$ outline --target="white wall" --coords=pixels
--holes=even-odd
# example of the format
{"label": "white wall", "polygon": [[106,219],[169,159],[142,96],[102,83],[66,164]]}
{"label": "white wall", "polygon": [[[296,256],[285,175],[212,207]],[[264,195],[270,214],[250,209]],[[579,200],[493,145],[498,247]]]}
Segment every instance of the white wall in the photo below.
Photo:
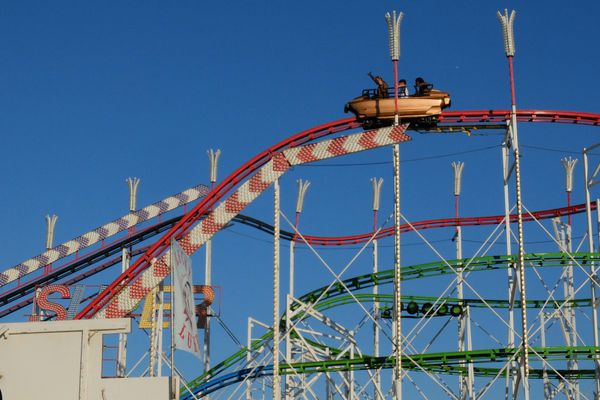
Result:
{"label": "white wall", "polygon": [[141,378],[102,378],[102,336],[106,334],[129,333],[131,329],[131,319],[108,319],[110,320],[58,321],[0,324],[0,390],[2,394],[2,400],[27,400],[31,399],[58,400],[169,400],[169,377]]}

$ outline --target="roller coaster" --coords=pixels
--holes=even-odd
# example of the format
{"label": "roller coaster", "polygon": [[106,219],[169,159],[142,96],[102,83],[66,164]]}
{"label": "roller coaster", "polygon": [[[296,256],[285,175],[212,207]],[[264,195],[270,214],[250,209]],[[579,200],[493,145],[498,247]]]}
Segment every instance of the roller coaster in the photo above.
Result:
{"label": "roller coaster", "polygon": [[[210,152],[211,170],[210,185],[198,185],[138,210],[130,197],[130,213],[54,247],[49,231],[46,251],[0,272],[0,322],[13,322],[32,309],[25,317],[39,326],[50,320],[72,319],[74,325],[134,322],[135,330],[128,335],[128,324],[105,329],[120,336],[105,344],[103,332],[94,339],[101,357],[116,348],[115,358],[105,357],[100,368],[87,366],[93,333],[85,328],[88,340],[81,336],[78,390],[87,396],[87,369],[116,379],[93,395],[109,400],[122,377],[161,377],[164,362],[174,380],[154,384],[180,399],[366,399],[447,398],[460,400],[493,399],[600,399],[600,336],[598,327],[600,244],[600,200],[591,200],[600,165],[590,169],[590,158],[600,143],[582,149],[585,203],[570,204],[576,160],[563,158],[567,205],[548,208],[549,194],[531,209],[522,199],[527,186],[522,179],[518,124],[556,124],[566,127],[600,127],[600,114],[576,111],[521,109],[516,108],[513,62],[514,55],[513,13],[499,14],[509,69],[512,109],[448,111],[450,94],[428,90],[400,100],[398,93],[399,27],[403,14],[387,15],[395,88],[389,91],[381,76],[378,90],[368,89],[345,106],[356,116],[328,122],[289,136],[252,157],[219,183],[216,178],[217,153]],[[464,162],[454,162],[454,215],[434,219],[431,209],[418,210],[427,217],[412,220],[400,186],[400,149],[412,146],[416,137],[460,134],[499,138],[503,212],[467,217],[458,212]],[[283,212],[280,183],[306,167],[361,152],[391,156],[393,196],[384,197],[385,207],[394,209],[386,215],[380,208],[382,178],[372,178],[372,230],[331,236],[299,228],[308,181],[297,180],[295,219]],[[272,297],[260,285],[248,284],[250,295],[266,297],[274,308],[267,322],[262,309],[232,329],[222,319],[212,280],[212,244],[239,225],[269,239],[269,264],[248,256],[244,266],[257,276],[272,273]],[[203,332],[201,361],[175,363],[175,324],[178,310],[173,311],[174,255],[191,256],[205,248],[203,285],[189,285],[196,289],[197,328]],[[258,214],[253,206],[272,187],[272,219]],[[48,295],[55,292],[62,296],[56,302],[71,298],[70,308],[48,306]],[[330,261],[322,252],[335,249],[351,256]],[[163,351],[163,330],[171,331],[171,352]],[[420,249],[413,252],[403,237],[417,238]],[[14,333],[0,324],[0,342]],[[246,344],[237,338],[242,325],[246,326]],[[241,305],[245,294],[232,293]],[[83,284],[95,289],[84,295]],[[468,242],[464,232],[478,239]],[[290,282],[282,285],[282,271]],[[283,255],[281,241],[290,252]],[[227,242],[227,252],[237,247]],[[218,282],[227,290],[228,281]],[[235,344],[227,346],[227,335]]]}
{"label": "roller coaster", "polygon": [[[362,250],[397,234],[444,228],[493,227],[496,238],[518,221],[518,214],[466,217],[459,216],[402,223],[398,226],[375,226],[371,232],[335,237],[304,234],[298,230],[288,231],[240,212],[293,166],[409,141],[410,126],[403,125],[362,132],[361,124],[353,119],[342,119],[314,127],[285,139],[253,157],[212,189],[203,184],[123,217],[5,270],[0,275],[0,318],[32,304],[37,289],[50,283],[75,284],[121,264],[124,248],[135,261],[106,288],[90,297],[75,319],[116,318],[134,315],[142,300],[169,275],[167,256],[173,237],[190,256],[221,230],[239,223],[305,248],[359,245]],[[458,274],[467,286],[471,274],[513,277],[520,259],[516,254],[478,255],[468,258],[446,259],[401,267],[400,281],[428,282],[437,279],[452,278],[447,288],[431,286],[441,294],[402,294],[399,312],[406,323],[401,364],[403,379],[412,384],[416,394],[427,399],[426,389],[451,398],[479,398],[487,394],[496,398],[500,386],[518,392],[520,346],[519,335],[509,317],[523,306],[538,316],[530,327],[530,390],[540,390],[547,399],[563,394],[569,398],[593,398],[583,383],[598,381],[597,361],[600,347],[588,344],[589,337],[573,327],[576,313],[586,310],[595,311],[594,298],[582,294],[582,289],[592,287],[600,253],[571,251],[564,236],[556,235],[560,251],[524,254],[524,267],[528,275],[555,276],[556,285],[547,287],[545,298],[528,299],[522,304],[514,296],[488,297],[473,288],[474,298],[456,292]],[[288,398],[388,398],[392,392],[381,387],[385,371],[398,365],[389,345],[370,345],[374,338],[365,338],[364,326],[373,322],[372,335],[391,336],[395,300],[389,289],[394,284],[395,270],[391,268],[340,279],[296,297],[288,295],[286,310],[279,315],[278,329],[285,337],[286,355],[275,371],[286,379],[285,394]],[[274,375],[273,352],[274,325],[253,323],[248,326],[263,326],[265,333],[256,338],[249,334],[248,344],[186,383],[181,390],[181,398],[190,399],[227,393],[231,396],[257,398]],[[512,113],[506,110],[443,112],[435,132],[452,132],[463,130],[505,129]],[[516,117],[519,122],[600,126],[600,114],[539,110],[517,110]],[[522,220],[533,224],[564,217],[593,212],[598,203],[591,202],[523,213]],[[487,332],[495,347],[472,341],[471,324],[477,324],[473,316],[483,312],[491,313],[508,336],[500,341],[500,332]],[[465,328],[458,333],[458,348],[435,342],[452,323]],[[352,307],[363,316],[353,328],[345,328],[348,312],[336,312]],[[544,337],[553,327],[561,331],[562,345],[548,345],[560,339]],[[427,332],[435,332],[423,349],[416,348],[416,342]],[[447,383],[447,376],[458,376],[458,385]],[[564,285],[562,297],[556,296],[560,284]],[[433,389],[423,387],[428,379]],[[381,357],[380,351],[391,353]]]}

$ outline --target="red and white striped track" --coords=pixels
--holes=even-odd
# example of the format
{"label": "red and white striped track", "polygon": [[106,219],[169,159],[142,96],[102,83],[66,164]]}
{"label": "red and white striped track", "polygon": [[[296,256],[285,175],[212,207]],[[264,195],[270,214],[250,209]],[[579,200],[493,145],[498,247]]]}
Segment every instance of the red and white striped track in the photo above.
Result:
{"label": "red and white striped track", "polygon": [[[229,196],[211,211],[193,228],[179,239],[179,244],[186,254],[191,255],[269,187],[277,179],[293,166],[340,156],[411,140],[405,133],[408,125],[399,125],[335,138],[286,149],[277,153]],[[125,286],[98,311],[94,318],[121,318],[133,311],[140,301],[170,273],[170,251],[166,251],[160,258],[155,258],[136,280]]]}
{"label": "red and white striped track", "polygon": [[[341,131],[352,129],[360,126],[354,119],[348,118],[319,126],[291,137],[264,151],[249,161],[231,175],[210,193],[175,226],[156,243],[125,272],[119,277],[78,315],[77,319],[97,317],[102,318],[120,317],[133,309],[147,288],[157,284],[168,272],[168,265],[161,265],[151,270],[158,274],[158,280],[150,277],[151,273],[143,274],[152,264],[165,257],[172,237],[178,240],[188,237],[192,227],[232,190],[242,183],[249,185],[248,177],[267,163],[271,163],[271,177],[284,172],[272,167],[285,149],[291,149]],[[523,110],[517,112],[518,120],[522,122],[541,122],[564,123],[596,126],[600,124],[600,114],[584,113],[565,111]],[[482,110],[444,112],[440,119],[440,123],[490,123],[506,121],[510,116],[509,110]],[[221,220],[214,220],[215,227],[220,226]],[[198,242],[195,242],[189,249],[193,249]],[[238,208],[233,207],[231,212]],[[473,225],[478,224],[474,220]]]}

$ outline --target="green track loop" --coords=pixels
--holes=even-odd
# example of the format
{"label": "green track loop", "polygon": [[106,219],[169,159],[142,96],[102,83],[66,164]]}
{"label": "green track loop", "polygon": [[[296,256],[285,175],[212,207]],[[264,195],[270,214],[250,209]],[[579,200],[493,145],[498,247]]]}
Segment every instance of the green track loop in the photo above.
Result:
{"label": "green track loop", "polygon": [[[373,302],[392,303],[392,295],[381,294],[377,295],[362,293],[349,295],[344,286],[352,292],[369,288],[378,285],[393,284],[394,270],[390,269],[346,279],[331,286],[324,286],[305,294],[298,299],[304,303],[313,304],[320,299],[313,309],[322,311],[355,302],[353,295],[361,302]],[[454,365],[461,361],[470,363],[483,362],[499,362],[508,360],[514,353],[516,349],[493,349],[462,352],[449,352],[421,354],[410,356],[418,366],[411,361],[403,359],[403,369],[424,370],[450,374],[461,374],[466,372],[466,367]],[[440,261],[401,267],[401,277],[402,281],[453,274],[455,269],[462,268],[462,272],[477,272],[506,269],[517,264],[517,255],[500,255]],[[327,372],[352,369],[357,370],[384,368],[390,368],[395,359],[386,357],[363,357],[350,360],[339,360],[294,364],[281,364],[281,374]],[[600,262],[600,253],[577,252],[569,255],[564,253],[531,253],[525,255],[525,267],[562,267],[571,262],[584,266],[590,266],[592,262]],[[268,332],[253,341],[250,347],[241,349],[189,383],[188,387],[192,389],[245,359],[248,351],[255,352],[272,339],[272,333]],[[550,347],[533,349],[547,359],[567,359],[574,356],[585,359],[600,353],[600,349],[589,347]],[[481,299],[469,299],[443,298],[442,301],[475,307],[488,307]],[[594,377],[594,369],[573,371],[559,370],[560,375],[585,379]],[[427,302],[435,303],[439,298],[428,296],[402,296],[402,302],[413,301],[421,305]],[[571,307],[587,307],[592,305],[590,299],[572,299],[564,306]],[[496,375],[501,369],[475,367],[476,375],[485,376]],[[486,303],[495,308],[508,308],[508,301],[499,299],[485,299]],[[546,301],[530,300],[526,302],[528,308],[541,308]],[[546,307],[559,308],[565,300],[555,300],[547,302]],[[530,373],[532,377],[542,378],[542,370],[532,369]],[[299,313],[293,320],[304,317],[304,313]],[[294,303],[291,310],[297,309],[301,304]],[[555,371],[549,370],[548,375],[554,375]],[[521,307],[517,301],[514,307]],[[283,314],[282,323],[287,318]]]}

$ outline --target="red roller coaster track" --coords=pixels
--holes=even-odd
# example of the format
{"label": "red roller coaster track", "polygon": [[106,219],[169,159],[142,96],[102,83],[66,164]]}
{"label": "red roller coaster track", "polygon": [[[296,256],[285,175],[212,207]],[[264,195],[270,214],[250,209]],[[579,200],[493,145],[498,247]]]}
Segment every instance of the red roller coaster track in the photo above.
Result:
{"label": "red roller coaster track", "polygon": [[[596,126],[600,125],[600,114],[568,111],[542,110],[519,110],[517,113],[517,121],[522,122],[563,123]],[[510,110],[468,110],[466,111],[458,111],[444,112],[439,120],[442,123],[484,123],[503,122],[510,119]]]}
{"label": "red roller coaster track", "polygon": [[[359,123],[352,118],[347,118],[321,125],[297,134],[267,149],[251,159],[230,175],[190,211],[171,229],[152,246],[126,271],[119,276],[113,283],[77,315],[76,319],[89,319],[113,300],[124,287],[140,277],[143,272],[150,266],[152,261],[163,255],[168,249],[171,238],[180,239],[208,212],[213,208],[218,201],[224,198],[247,177],[273,158],[274,154],[286,149],[295,147],[340,132],[360,127]],[[595,126],[600,125],[600,114],[565,111],[541,110],[519,110],[517,114],[517,119],[522,122],[562,123]],[[502,122],[510,119],[510,110],[471,110],[446,112],[440,117],[440,123],[487,123]],[[464,225],[477,225],[480,218],[475,218],[472,222]],[[451,226],[451,219],[439,226]],[[499,217],[484,217],[496,219]]]}
{"label": "red roller coaster track", "polygon": [[[504,221],[504,215],[496,216],[472,217],[437,219],[420,221],[410,224],[412,225],[404,224],[400,227],[401,232],[408,232],[414,230],[434,229],[437,228],[461,226],[496,225]],[[341,246],[355,244],[364,243],[371,239],[373,232],[348,236],[332,237],[310,236],[304,236],[305,241],[312,245],[333,246]],[[523,215],[523,222],[552,218],[580,213],[585,211],[585,203],[568,207],[537,211]],[[394,235],[394,226],[380,230],[376,237],[377,239]],[[517,216],[515,213],[510,216],[510,222],[517,222]],[[597,207],[593,201],[590,205],[593,210]],[[303,242],[303,240],[296,238],[296,242]]]}

